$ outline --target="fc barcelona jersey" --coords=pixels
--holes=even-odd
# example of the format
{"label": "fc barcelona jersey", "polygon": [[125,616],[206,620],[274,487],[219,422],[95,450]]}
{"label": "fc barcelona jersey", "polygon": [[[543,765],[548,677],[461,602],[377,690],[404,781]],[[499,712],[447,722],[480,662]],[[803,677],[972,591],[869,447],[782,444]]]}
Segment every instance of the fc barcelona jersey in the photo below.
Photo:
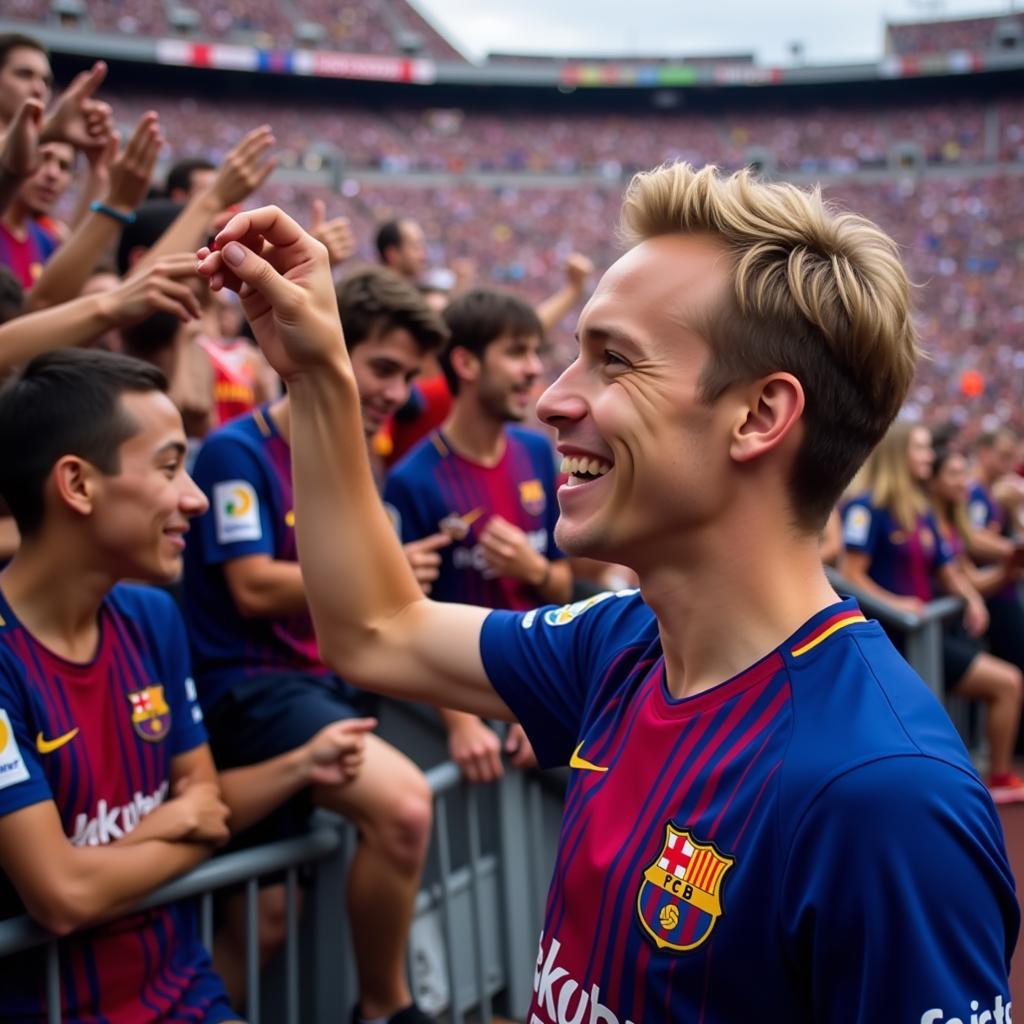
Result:
{"label": "fc barcelona jersey", "polygon": [[[159,590],[119,584],[104,601],[99,614],[100,638],[96,655],[89,664],[70,663],[48,650],[25,630],[0,595],[0,816],[46,801],[54,801],[69,842],[77,846],[103,846],[122,838],[168,797],[172,758],[207,741],[189,670],[184,626],[171,599]],[[73,936],[61,944],[62,1013],[64,1021],[96,1020],[125,1024],[147,1021],[215,1021],[235,1018],[200,940],[193,907],[173,905],[132,915]],[[34,950],[0,962],[0,1021],[45,1021],[43,953]],[[0,917],[24,912],[10,883],[0,874]]]}
{"label": "fc barcelona jersey", "polygon": [[568,765],[571,773],[559,847],[535,969],[530,1024],[808,1022],[914,1024],[952,1020],[1010,1020],[1008,970],[1020,916],[997,813],[944,711],[874,623],[866,621],[852,600],[824,609],[776,649],[739,675],[693,697],[675,700],[668,691],[656,619],[634,591],[526,613],[491,612],[482,631],[481,650],[490,680],[525,727],[542,765]]}
{"label": "fc barcelona jersey", "polygon": [[244,617],[237,607],[224,575],[225,562],[257,554],[281,561],[297,562],[290,449],[264,406],[212,432],[202,444],[192,476],[210,500],[210,509],[193,524],[185,551],[185,610],[201,702],[209,711],[235,684],[251,676],[291,670],[324,675],[329,672],[321,660],[309,611],[276,618]]}
{"label": "fc barcelona jersey", "polygon": [[533,431],[506,427],[506,450],[495,467],[482,466],[453,451],[440,430],[429,435],[389,473],[383,496],[395,517],[403,542],[418,540],[455,524],[456,534],[452,545],[441,550],[441,572],[431,591],[432,599],[521,611],[538,605],[537,591],[521,580],[499,577],[488,567],[478,540],[490,517],[496,514],[523,530],[533,548],[551,561],[562,557],[552,537],[558,514],[552,449],[546,439]]}
{"label": "fc barcelona jersey", "polygon": [[887,509],[875,506],[868,494],[851,499],[843,511],[843,539],[847,550],[864,553],[870,557],[869,576],[882,587],[894,594],[915,597],[926,603],[938,596],[934,576],[937,570],[950,561],[952,556],[941,535],[931,511],[919,515],[912,530],[905,530]]}

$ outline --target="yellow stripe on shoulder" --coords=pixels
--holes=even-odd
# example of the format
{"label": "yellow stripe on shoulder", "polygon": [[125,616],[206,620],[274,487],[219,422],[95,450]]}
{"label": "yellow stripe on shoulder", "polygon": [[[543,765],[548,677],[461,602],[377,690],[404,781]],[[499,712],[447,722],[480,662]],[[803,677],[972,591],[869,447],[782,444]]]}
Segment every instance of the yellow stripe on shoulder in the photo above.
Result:
{"label": "yellow stripe on shoulder", "polygon": [[807,653],[840,630],[853,624],[867,622],[866,618],[860,612],[851,612],[849,616],[833,623],[821,632],[813,636],[799,647],[792,649],[791,653],[792,657],[799,657]]}
{"label": "yellow stripe on shoulder", "polygon": [[252,415],[255,422],[262,435],[267,438],[272,437],[272,431],[263,414],[262,410],[258,408],[253,410]]}

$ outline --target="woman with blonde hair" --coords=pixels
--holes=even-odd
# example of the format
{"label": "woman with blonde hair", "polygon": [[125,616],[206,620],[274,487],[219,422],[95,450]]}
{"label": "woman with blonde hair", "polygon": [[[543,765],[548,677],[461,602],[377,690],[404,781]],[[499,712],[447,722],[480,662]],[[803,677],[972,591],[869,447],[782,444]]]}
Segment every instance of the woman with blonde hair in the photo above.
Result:
{"label": "woman with blonde hair", "polygon": [[[966,606],[962,622],[949,623],[943,634],[944,681],[948,691],[968,700],[982,700],[987,704],[986,731],[990,749],[989,789],[996,803],[1024,801],[1024,782],[1011,771],[1012,752],[1020,719],[1024,681],[1018,668],[984,652],[978,639],[989,625],[985,603],[947,543],[929,502],[927,488],[936,460],[928,427],[900,421],[894,424],[868,459],[854,484],[855,497],[847,503],[843,516],[845,550],[839,572],[854,585],[905,612],[920,614],[927,603],[941,592],[962,596]],[[892,637],[899,647],[901,636]]]}

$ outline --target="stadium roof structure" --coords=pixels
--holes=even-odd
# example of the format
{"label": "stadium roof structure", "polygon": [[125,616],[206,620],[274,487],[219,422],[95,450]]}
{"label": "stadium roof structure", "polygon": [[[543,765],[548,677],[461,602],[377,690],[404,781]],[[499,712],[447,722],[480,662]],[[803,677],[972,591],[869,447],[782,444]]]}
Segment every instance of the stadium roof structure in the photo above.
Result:
{"label": "stadium roof structure", "polygon": [[1009,71],[1024,68],[1024,46],[959,49],[927,53],[889,53],[877,62],[819,65],[764,66],[754,63],[749,54],[686,58],[628,57],[519,59],[507,54],[478,66],[461,60],[442,61],[420,56],[351,53],[309,48],[279,49],[176,37],[152,38],[36,23],[0,16],[0,31],[29,32],[56,54],[253,74],[358,80],[421,85],[509,86],[562,89],[664,89],[754,87],[871,81]]}

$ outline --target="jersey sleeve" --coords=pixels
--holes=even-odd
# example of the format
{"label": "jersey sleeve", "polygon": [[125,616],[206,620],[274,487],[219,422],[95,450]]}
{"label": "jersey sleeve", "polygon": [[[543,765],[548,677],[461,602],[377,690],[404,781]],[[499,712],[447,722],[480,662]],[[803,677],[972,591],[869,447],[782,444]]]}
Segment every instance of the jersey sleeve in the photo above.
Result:
{"label": "jersey sleeve", "polygon": [[968,503],[967,508],[969,520],[974,527],[978,529],[984,529],[988,528],[992,520],[988,503],[982,496],[974,496]]}
{"label": "jersey sleeve", "polygon": [[879,513],[864,499],[853,499],[845,509],[842,522],[844,544],[847,550],[873,555],[877,545],[877,540],[881,525]]}
{"label": "jersey sleeve", "polygon": [[934,561],[936,570],[953,560],[954,553],[950,545],[944,538],[933,515],[929,512],[926,518],[928,527],[931,531],[934,541]]}
{"label": "jersey sleeve", "polygon": [[211,437],[201,448],[192,476],[210,502],[210,509],[194,523],[187,544],[197,546],[202,565],[217,565],[233,559],[254,554],[274,555],[275,548],[271,498],[266,468],[257,455],[238,439],[222,434]]}
{"label": "jersey sleeve", "polygon": [[606,666],[622,648],[630,645],[642,623],[652,617],[634,590],[615,593],[607,592],[571,605],[546,607],[525,612],[493,611],[486,619],[480,637],[482,659],[490,681],[524,727],[542,768],[567,764],[583,730],[582,726]]}
{"label": "jersey sleeve", "polygon": [[972,1014],[988,1009],[992,1020],[1003,1019],[997,1008],[1009,1004],[1008,970],[1019,927],[1019,912],[999,821],[988,794],[977,778],[936,758],[905,756],[882,759],[850,771],[824,788],[796,828],[782,882],[783,926],[793,963],[803,964],[813,1003],[810,1018],[835,1024],[870,1024],[877,1021],[936,1022],[981,1019]]}
{"label": "jersey sleeve", "polygon": [[20,663],[12,657],[2,656],[0,660],[0,816],[4,816],[31,805],[53,799],[53,793],[36,752],[36,729],[28,695],[19,681],[23,673]]}

